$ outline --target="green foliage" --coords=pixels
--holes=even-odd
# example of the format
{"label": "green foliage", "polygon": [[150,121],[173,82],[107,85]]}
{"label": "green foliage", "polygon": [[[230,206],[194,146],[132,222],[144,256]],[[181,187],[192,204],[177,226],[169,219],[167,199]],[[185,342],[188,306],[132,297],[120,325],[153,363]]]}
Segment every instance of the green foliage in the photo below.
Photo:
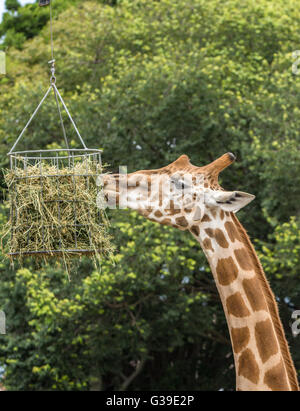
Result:
{"label": "green foliage", "polygon": [[[8,11],[4,13],[2,22],[0,24],[0,38],[4,35],[4,39],[1,48],[15,47],[21,50],[25,41],[37,35],[49,20],[50,13],[49,12],[49,7],[40,8],[38,4],[39,0],[32,4],[28,4],[22,7],[17,0],[6,0],[5,6]],[[76,4],[79,0],[59,0],[54,2],[53,3],[53,14],[56,16],[70,6]]]}
{"label": "green foliage", "polygon": [[0,25],[0,37],[5,36],[1,49],[12,46],[21,49],[25,40],[34,36],[38,33],[48,20],[49,11],[45,10],[40,11],[37,4],[29,4],[21,8],[18,2],[7,2],[6,7],[8,11],[4,13],[2,21]]}
{"label": "green foliage", "polygon": [[[50,16],[49,7],[43,7],[41,8],[38,6],[39,0],[36,0],[36,3],[24,5],[22,8],[17,0],[6,0],[5,6],[8,11],[4,13],[2,22],[0,24],[0,38],[3,37],[3,41],[0,45],[0,49],[6,49],[10,47],[14,47],[18,49],[22,49],[25,41],[39,34],[49,20]],[[52,12],[54,20],[55,20],[57,16],[71,6],[75,6],[80,4],[80,0],[57,0],[52,3]],[[96,0],[98,3],[113,6],[117,5],[117,0]]]}
{"label": "green foliage", "polygon": [[[104,158],[115,171],[120,163],[130,170],[161,167],[185,152],[195,165],[204,165],[227,151],[236,153],[238,161],[221,175],[221,183],[225,188],[246,191],[256,195],[256,200],[238,215],[261,252],[262,263],[280,304],[280,311],[296,365],[300,370],[299,339],[292,338],[289,324],[292,310],[298,308],[300,291],[299,204],[300,198],[299,171],[300,88],[299,77],[292,74],[292,51],[299,49],[299,9],[295,0],[264,1],[210,0],[171,0],[151,1],[120,0],[116,2],[78,2],[75,7],[63,7],[55,23],[55,55],[57,62],[57,84],[82,134],[90,147],[104,147]],[[0,306],[7,314],[8,334],[0,339],[0,360],[6,364],[6,386],[11,389],[120,389],[229,389],[234,387],[231,350],[224,315],[212,277],[199,246],[187,234],[153,224],[129,212],[111,211],[118,252],[115,265],[104,261],[101,274],[94,272],[89,261],[84,259],[69,285],[60,266],[54,263],[38,271],[29,261],[25,269],[11,270],[2,262],[0,293]],[[35,31],[17,30],[23,50],[11,48],[7,54],[7,76],[0,78],[0,160],[2,166],[7,166],[6,154],[41,98],[48,84],[47,63],[50,55],[49,25],[44,22]],[[24,136],[23,148],[45,148],[63,141],[54,104],[49,102]],[[127,385],[136,364],[141,364],[140,373]]]}
{"label": "green foliage", "polygon": [[5,8],[10,11],[17,11],[20,6],[20,4],[18,0],[5,0]]}
{"label": "green foliage", "polygon": [[[197,389],[198,380],[188,375],[177,375],[176,369],[191,367],[198,357],[203,355],[197,343],[200,339],[216,348],[218,339],[226,346],[226,353],[230,352],[229,341],[217,332],[217,328],[224,325],[223,316],[216,313],[215,303],[204,291],[201,278],[206,277],[204,257],[198,258],[198,244],[188,235],[178,236],[176,231],[156,225],[133,213],[123,212],[113,224],[120,240],[120,248],[115,257],[115,266],[104,261],[101,273],[91,271],[89,262],[83,262],[77,274],[73,274],[71,284],[58,264],[38,270],[22,268],[15,273],[2,271],[2,277],[8,277],[1,295],[6,297],[5,312],[9,313],[8,336],[2,338],[1,361],[7,365],[5,384],[8,389],[35,389],[39,387],[56,390],[89,389],[97,384],[98,389],[126,388],[136,362],[143,362],[146,375],[141,377],[136,389],[165,389],[171,386],[175,389]],[[180,357],[175,367],[169,363],[173,355]],[[207,379],[202,375],[201,386],[209,388]],[[23,313],[16,312],[15,297]],[[196,368],[201,375],[201,359]],[[26,314],[26,323],[20,320]],[[211,386],[219,387],[217,381]],[[18,330],[17,335],[12,332]]]}

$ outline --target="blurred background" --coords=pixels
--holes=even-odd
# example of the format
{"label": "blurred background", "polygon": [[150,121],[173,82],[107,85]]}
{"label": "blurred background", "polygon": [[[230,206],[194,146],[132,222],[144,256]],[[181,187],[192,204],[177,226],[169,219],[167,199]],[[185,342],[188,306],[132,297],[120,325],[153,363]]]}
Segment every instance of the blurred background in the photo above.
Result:
{"label": "blurred background", "polygon": [[[88,147],[103,148],[103,159],[110,171],[117,171],[120,165],[128,165],[128,172],[165,166],[182,154],[187,154],[195,165],[202,166],[230,150],[237,156],[237,162],[221,174],[221,185],[228,190],[240,190],[254,194],[257,198],[238,215],[254,244],[278,302],[281,316],[296,368],[300,375],[300,336],[291,334],[292,312],[300,307],[300,74],[293,73],[293,52],[300,49],[300,10],[296,0],[133,0],[97,1],[53,0],[53,11],[57,85]],[[0,309],[6,313],[6,335],[0,335],[0,380],[7,390],[235,390],[235,375],[230,340],[221,303],[208,264],[198,244],[190,234],[151,222],[127,210],[110,210],[111,229],[116,247],[115,262],[103,261],[101,272],[95,270],[89,259],[82,259],[70,283],[61,262],[55,260],[39,267],[30,259],[21,267],[17,263],[12,267],[3,255],[0,262]],[[1,2],[0,47],[6,54],[6,75],[0,75],[0,160],[2,169],[8,167],[7,154],[49,85],[50,36],[49,25],[49,7],[39,8],[36,1],[5,0]],[[59,148],[64,142],[54,104],[49,101],[24,134],[23,149]],[[1,205],[0,224],[4,224],[8,217],[8,205]],[[8,196],[1,176],[2,199]],[[75,132],[67,127],[68,136]],[[76,147],[75,134],[71,143]]]}

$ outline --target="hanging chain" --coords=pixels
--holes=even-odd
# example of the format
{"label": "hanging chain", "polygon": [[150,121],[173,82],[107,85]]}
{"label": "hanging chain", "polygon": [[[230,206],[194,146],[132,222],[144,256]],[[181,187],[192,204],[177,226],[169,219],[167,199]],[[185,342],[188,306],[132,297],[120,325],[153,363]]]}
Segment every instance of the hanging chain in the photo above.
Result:
{"label": "hanging chain", "polygon": [[52,0],[39,0],[39,6],[45,6],[50,5],[50,25],[51,47],[51,60],[47,63],[51,65],[50,66],[51,75],[50,80],[50,86],[46,93],[42,99],[27,123],[15,142],[8,154],[9,155],[13,154],[15,148],[19,142],[28,127],[52,89],[54,93],[56,103],[59,114],[60,121],[63,133],[64,140],[70,156],[70,151],[65,129],[64,125],[61,111],[60,106],[60,102],[65,110],[75,130],[84,149],[88,150],[76,126],[74,121],[71,116],[55,84],[56,83],[55,70],[54,48],[53,43],[53,34],[52,11]]}
{"label": "hanging chain", "polygon": [[55,86],[56,81],[55,72],[55,62],[54,55],[53,34],[52,13],[52,4],[51,0],[49,1],[50,5],[50,27],[51,49],[51,59],[48,63],[51,65],[50,70],[51,72],[50,83],[53,89],[57,108],[58,110],[60,121],[61,126],[65,143],[68,150],[69,150],[69,146],[67,138],[63,120],[61,111],[57,95],[57,90]]}
{"label": "hanging chain", "polygon": [[54,53],[53,38],[53,34],[52,15],[52,5],[50,0],[50,28],[51,46],[51,60],[47,63],[51,64],[50,71],[51,71],[50,84],[55,84],[56,80],[55,73],[55,64]]}

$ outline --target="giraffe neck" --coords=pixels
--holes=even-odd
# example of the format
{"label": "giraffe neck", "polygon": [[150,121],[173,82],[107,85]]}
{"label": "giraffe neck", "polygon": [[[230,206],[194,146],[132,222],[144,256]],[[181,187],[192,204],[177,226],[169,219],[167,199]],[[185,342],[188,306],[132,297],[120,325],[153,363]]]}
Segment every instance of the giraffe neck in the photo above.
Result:
{"label": "giraffe neck", "polygon": [[284,334],[275,300],[255,251],[245,231],[234,214],[217,210],[210,215],[204,215],[200,224],[193,225],[190,230],[200,243],[209,262],[224,309],[232,343],[236,372],[236,386],[238,390],[284,390],[291,391],[299,389],[295,370]]}

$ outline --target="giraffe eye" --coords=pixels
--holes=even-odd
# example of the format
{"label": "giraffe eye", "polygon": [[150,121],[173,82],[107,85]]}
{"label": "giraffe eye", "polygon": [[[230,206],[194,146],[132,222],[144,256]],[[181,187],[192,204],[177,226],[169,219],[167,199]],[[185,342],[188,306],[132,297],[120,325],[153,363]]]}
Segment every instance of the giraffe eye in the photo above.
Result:
{"label": "giraffe eye", "polygon": [[172,179],[171,178],[171,182],[175,185],[176,189],[182,190],[187,188],[188,187],[182,180]]}

